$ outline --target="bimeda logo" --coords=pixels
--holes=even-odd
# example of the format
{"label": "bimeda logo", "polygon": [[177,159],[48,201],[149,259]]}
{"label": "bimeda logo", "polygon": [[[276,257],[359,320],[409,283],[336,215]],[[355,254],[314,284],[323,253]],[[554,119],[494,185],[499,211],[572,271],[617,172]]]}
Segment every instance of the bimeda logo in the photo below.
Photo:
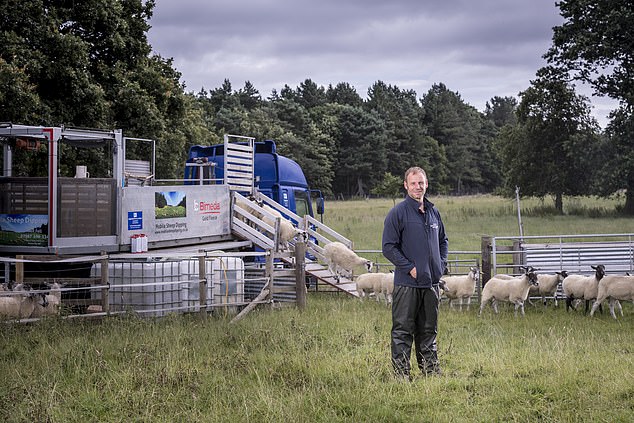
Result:
{"label": "bimeda logo", "polygon": [[220,214],[221,206],[219,202],[216,202],[194,201],[194,211],[196,211],[200,214]]}

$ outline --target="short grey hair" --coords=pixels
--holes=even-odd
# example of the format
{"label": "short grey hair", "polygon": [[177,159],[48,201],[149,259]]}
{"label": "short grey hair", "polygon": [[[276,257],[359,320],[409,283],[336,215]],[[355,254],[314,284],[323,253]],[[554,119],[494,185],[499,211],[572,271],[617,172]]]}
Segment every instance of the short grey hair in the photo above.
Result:
{"label": "short grey hair", "polygon": [[408,169],[406,171],[404,175],[404,181],[406,182],[409,175],[415,173],[422,173],[427,181],[428,179],[425,171],[423,168],[415,166],[416,167],[411,167]]}

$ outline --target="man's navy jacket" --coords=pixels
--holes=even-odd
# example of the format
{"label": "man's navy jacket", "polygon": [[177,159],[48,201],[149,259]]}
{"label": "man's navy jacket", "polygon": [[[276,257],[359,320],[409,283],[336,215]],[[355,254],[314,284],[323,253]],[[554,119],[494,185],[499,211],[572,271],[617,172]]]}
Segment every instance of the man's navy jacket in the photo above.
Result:
{"label": "man's navy jacket", "polygon": [[[433,204],[425,196],[424,201],[425,214],[419,210],[419,202],[407,195],[404,200],[389,211],[385,219],[382,241],[382,253],[395,267],[394,284],[402,286],[424,288],[430,288],[438,283],[447,266],[448,242],[440,214]],[[415,280],[409,272],[416,266],[417,276]]]}

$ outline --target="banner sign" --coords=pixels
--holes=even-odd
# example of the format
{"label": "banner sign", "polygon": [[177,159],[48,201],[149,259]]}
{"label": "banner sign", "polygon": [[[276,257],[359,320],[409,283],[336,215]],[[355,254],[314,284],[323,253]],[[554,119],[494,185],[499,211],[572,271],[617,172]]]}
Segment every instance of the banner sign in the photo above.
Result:
{"label": "banner sign", "polygon": [[0,245],[37,246],[47,246],[48,242],[48,215],[24,214],[0,214]]}
{"label": "banner sign", "polygon": [[123,212],[122,233],[121,244],[129,243],[132,236],[143,234],[148,237],[149,242],[195,238],[230,234],[230,193],[227,185],[204,185],[202,186],[180,186],[124,187],[122,199]]}

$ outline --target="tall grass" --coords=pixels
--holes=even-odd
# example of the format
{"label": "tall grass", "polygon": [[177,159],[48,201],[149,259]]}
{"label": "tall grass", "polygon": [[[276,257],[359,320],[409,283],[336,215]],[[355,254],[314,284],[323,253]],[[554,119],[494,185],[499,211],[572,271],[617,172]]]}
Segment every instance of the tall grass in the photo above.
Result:
{"label": "tall grass", "polygon": [[[388,308],[374,301],[361,301],[339,294],[310,292],[307,309],[259,307],[234,326],[223,317],[171,316],[154,320],[127,316],[94,321],[49,319],[27,325],[0,322],[0,422],[250,422],[254,421],[341,422],[582,421],[634,421],[634,306],[623,303],[625,316],[615,322],[607,313],[593,318],[559,308],[527,307],[526,318],[515,318],[511,307],[503,307],[497,316],[488,307],[479,318],[476,308],[461,312],[450,310],[442,303],[438,339],[443,376],[427,378],[415,371],[413,383],[400,383],[393,379],[389,356],[391,315]],[[493,197],[435,198],[445,218],[453,249],[479,249],[479,234],[508,235],[515,225],[513,204]],[[357,248],[377,248],[383,217],[393,202],[375,200],[329,204],[326,221],[354,240]],[[567,225],[584,233],[590,222],[610,233],[632,231],[631,219],[609,217],[543,216],[526,216],[526,229],[551,233]]]}
{"label": "tall grass", "polygon": [[186,421],[191,422],[312,421],[318,422],[523,421],[631,421],[634,417],[634,311],[629,303],[625,305],[626,317],[615,323],[609,315],[592,318],[558,309],[528,308],[526,318],[514,318],[512,308],[503,308],[496,317],[488,308],[479,319],[475,310],[459,312],[441,307],[439,350],[444,376],[426,378],[416,371],[411,385],[393,381],[389,359],[390,310],[373,301],[363,302],[342,296],[312,293],[304,313],[292,308],[255,310],[236,326],[224,319],[177,316],[153,320],[132,317],[106,319],[102,321],[46,321],[28,326],[2,324],[0,420],[4,422],[55,422]]}

